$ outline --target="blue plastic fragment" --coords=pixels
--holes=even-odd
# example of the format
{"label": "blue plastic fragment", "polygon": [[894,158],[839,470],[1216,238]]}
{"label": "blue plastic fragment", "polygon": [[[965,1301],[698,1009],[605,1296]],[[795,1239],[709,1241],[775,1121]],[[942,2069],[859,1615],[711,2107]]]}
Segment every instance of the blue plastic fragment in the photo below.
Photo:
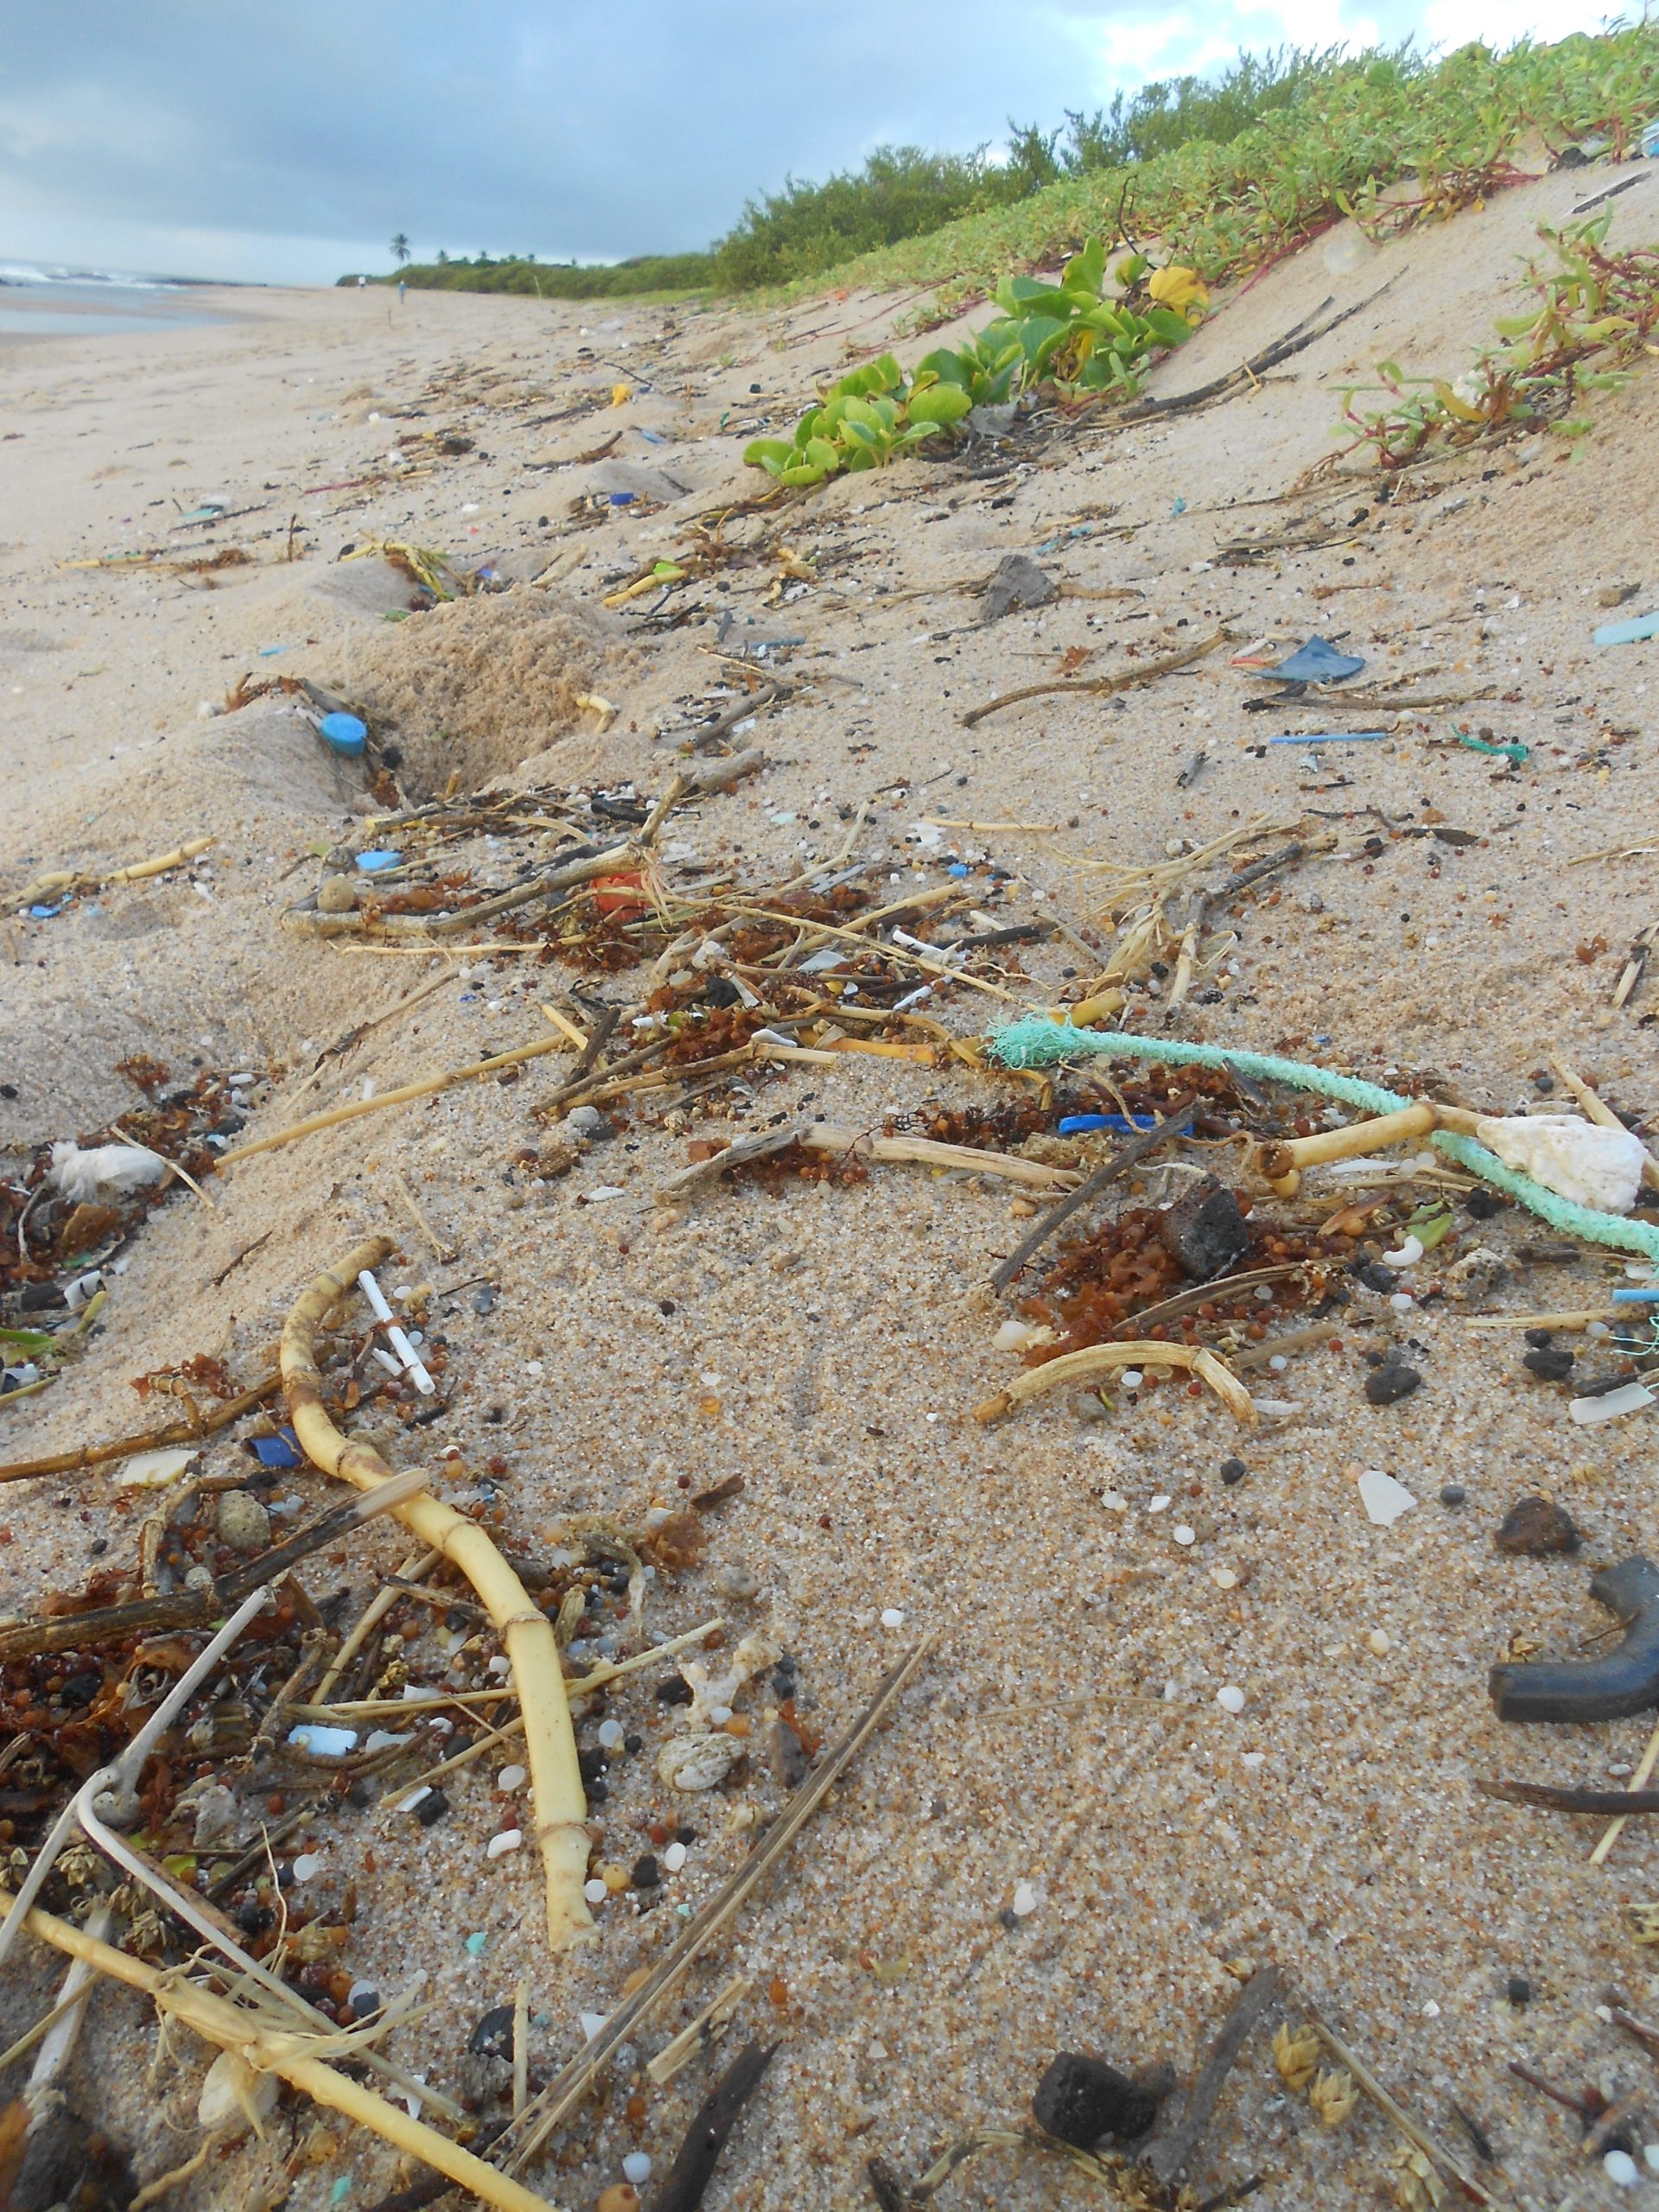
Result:
{"label": "blue plastic fragment", "polygon": [[367,734],[366,725],[358,717],[348,713],[337,711],[324,715],[318,725],[320,734],[332,750],[341,756],[354,757],[362,754],[365,749]]}
{"label": "blue plastic fragment", "polygon": [[1615,1305],[1659,1302],[1659,1286],[1617,1289],[1612,1292],[1612,1301]]}
{"label": "blue plastic fragment", "polygon": [[42,920],[54,918],[62,911],[67,901],[64,900],[54,905],[34,905],[29,910],[30,918]]}
{"label": "blue plastic fragment", "polygon": [[270,647],[257,649],[257,657],[262,658],[279,657],[289,649],[284,645],[274,645]]}
{"label": "blue plastic fragment", "polygon": [[953,878],[965,878],[970,871],[965,863],[956,862],[949,865],[945,872]]}
{"label": "blue plastic fragment", "polygon": [[1644,641],[1659,636],[1659,609],[1646,614],[1599,626],[1593,632],[1593,641],[1599,647]]}
{"label": "blue plastic fragment", "polygon": [[1342,682],[1365,667],[1363,657],[1342,653],[1328,641],[1316,634],[1276,666],[1258,672],[1275,678],[1302,683],[1322,683]]}
{"label": "blue plastic fragment", "polygon": [[400,865],[402,854],[391,849],[372,849],[359,853],[356,856],[356,866],[359,870],[368,873],[375,873]]}
{"label": "blue plastic fragment", "polygon": [[1064,1135],[1077,1135],[1103,1130],[1127,1133],[1132,1130],[1144,1130],[1155,1127],[1155,1118],[1151,1116],[1127,1117],[1120,1114],[1083,1114],[1062,1118],[1058,1124],[1058,1134]]}
{"label": "blue plastic fragment", "polygon": [[262,1466],[276,1469],[296,1468],[305,1463],[293,1429],[285,1427],[274,1434],[246,1440],[246,1446]]}
{"label": "blue plastic fragment", "polygon": [[615,508],[633,504],[639,496],[635,492],[613,492],[609,496],[609,504]]}

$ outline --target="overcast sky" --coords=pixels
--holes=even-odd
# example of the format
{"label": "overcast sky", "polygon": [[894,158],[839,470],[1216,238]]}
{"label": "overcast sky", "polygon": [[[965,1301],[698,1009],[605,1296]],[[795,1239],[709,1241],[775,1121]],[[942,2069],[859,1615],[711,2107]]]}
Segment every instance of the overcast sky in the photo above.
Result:
{"label": "overcast sky", "polygon": [[417,254],[534,251],[543,258],[602,258],[702,246],[730,225],[751,193],[858,162],[882,142],[963,149],[1003,137],[1008,115],[1050,126],[1152,76],[1213,68],[1243,47],[1418,38],[1430,47],[1591,28],[1592,13],[1570,0],[929,0],[734,3],[728,0],[0,0],[0,258],[287,283],[329,283],[344,270],[386,267],[391,233],[406,231]]}

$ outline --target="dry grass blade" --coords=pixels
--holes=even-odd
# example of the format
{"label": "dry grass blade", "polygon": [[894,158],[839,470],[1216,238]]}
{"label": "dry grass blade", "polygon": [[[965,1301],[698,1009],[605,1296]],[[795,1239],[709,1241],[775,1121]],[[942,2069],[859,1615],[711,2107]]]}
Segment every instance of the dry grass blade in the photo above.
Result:
{"label": "dry grass blade", "polygon": [[1131,1368],[1141,1369],[1159,1364],[1185,1369],[1207,1384],[1237,1420],[1254,1427],[1256,1417],[1253,1399],[1222,1360],[1209,1350],[1153,1340],[1141,1340],[1123,1344],[1101,1344],[1064,1355],[1024,1372],[1001,1391],[973,1408],[975,1421],[985,1425],[1003,1417],[1030,1400],[1052,1390]]}

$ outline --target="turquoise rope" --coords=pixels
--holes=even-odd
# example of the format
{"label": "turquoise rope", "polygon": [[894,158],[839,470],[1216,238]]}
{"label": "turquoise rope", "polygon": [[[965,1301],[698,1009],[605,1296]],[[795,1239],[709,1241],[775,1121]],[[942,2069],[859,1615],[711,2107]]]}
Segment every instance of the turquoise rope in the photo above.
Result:
{"label": "turquoise rope", "polygon": [[[1220,1070],[1235,1069],[1250,1077],[1315,1093],[1376,1115],[1398,1111],[1417,1103],[1375,1084],[1278,1056],[1179,1041],[1129,1033],[1077,1029],[1043,1017],[1032,1017],[1006,1027],[989,1039],[989,1056],[1007,1068],[1049,1066],[1079,1055],[1122,1055],[1172,1065],[1197,1065]],[[1510,1167],[1471,1137],[1440,1129],[1428,1140],[1440,1152],[1567,1235],[1659,1262],[1659,1226],[1601,1212],[1566,1199],[1522,1172]]]}

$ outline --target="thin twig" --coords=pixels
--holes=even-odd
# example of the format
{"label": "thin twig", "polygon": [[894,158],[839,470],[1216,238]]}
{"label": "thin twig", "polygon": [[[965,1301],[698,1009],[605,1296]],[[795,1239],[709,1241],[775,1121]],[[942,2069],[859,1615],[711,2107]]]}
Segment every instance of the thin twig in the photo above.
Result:
{"label": "thin twig", "polygon": [[990,1278],[990,1288],[1000,1293],[1019,1274],[1033,1254],[1074,1214],[1162,1144],[1179,1135],[1190,1127],[1197,1110],[1196,1103],[1189,1103],[1152,1128],[1137,1134],[1073,1191],[1042,1217],[1013,1252],[999,1264]]}
{"label": "thin twig", "polygon": [[1189,2166],[1194,2152],[1211,2121],[1229,2075],[1251,2030],[1279,1994],[1283,1981],[1280,1968],[1271,1965],[1259,1968],[1242,1989],[1215,2039],[1184,2105],[1179,2123],[1153,2144],[1144,2161],[1160,2179],[1170,2181]]}
{"label": "thin twig", "polygon": [[1012,704],[1039,696],[1057,695],[1106,696],[1178,671],[1207,655],[1233,634],[1223,628],[1181,652],[1147,664],[1092,679],[1058,679],[1020,688],[997,696],[961,716],[962,727],[972,728],[988,716]]}

